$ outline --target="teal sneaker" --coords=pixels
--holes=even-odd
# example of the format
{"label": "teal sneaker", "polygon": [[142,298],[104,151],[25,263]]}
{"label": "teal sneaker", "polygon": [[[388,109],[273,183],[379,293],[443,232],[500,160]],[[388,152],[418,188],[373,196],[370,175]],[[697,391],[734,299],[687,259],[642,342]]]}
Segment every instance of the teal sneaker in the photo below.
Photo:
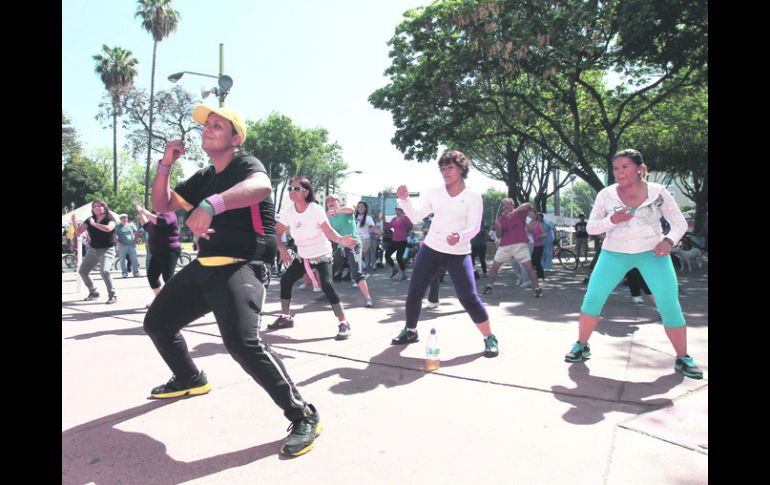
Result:
{"label": "teal sneaker", "polygon": [[591,356],[590,347],[587,343],[583,345],[578,342],[576,342],[573,346],[570,352],[565,355],[565,362],[569,362],[573,363],[580,362],[587,359]]}
{"label": "teal sneaker", "polygon": [[490,335],[484,339],[485,347],[484,356],[490,358],[495,357],[499,354],[498,343],[496,338],[494,335]]}
{"label": "teal sneaker", "polygon": [[675,370],[681,373],[685,376],[695,379],[703,379],[703,373],[701,369],[699,369],[695,363],[694,359],[687,354],[681,357],[677,357],[675,363]]}

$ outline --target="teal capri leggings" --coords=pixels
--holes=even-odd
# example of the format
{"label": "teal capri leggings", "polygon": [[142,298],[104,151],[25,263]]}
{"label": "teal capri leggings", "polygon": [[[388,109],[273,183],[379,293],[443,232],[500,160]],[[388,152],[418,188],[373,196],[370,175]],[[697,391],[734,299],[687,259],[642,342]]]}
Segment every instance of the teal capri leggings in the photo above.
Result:
{"label": "teal capri leggings", "polygon": [[664,326],[668,328],[682,327],[686,325],[679,302],[677,280],[675,271],[670,256],[656,257],[652,251],[634,254],[628,254],[609,251],[602,249],[594,270],[591,275],[581,311],[590,316],[598,317],[609,295],[620,282],[628,271],[634,268],[638,268],[653,295]]}

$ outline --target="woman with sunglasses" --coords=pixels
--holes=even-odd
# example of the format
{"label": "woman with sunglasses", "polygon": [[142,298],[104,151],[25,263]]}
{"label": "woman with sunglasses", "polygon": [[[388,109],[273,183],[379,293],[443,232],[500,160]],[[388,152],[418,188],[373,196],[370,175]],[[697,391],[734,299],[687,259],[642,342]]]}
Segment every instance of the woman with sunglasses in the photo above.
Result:
{"label": "woman with sunglasses", "polygon": [[481,194],[468,188],[465,183],[469,170],[469,161],[461,152],[455,150],[443,153],[438,162],[444,185],[429,190],[422,202],[422,207],[415,209],[410,202],[408,188],[403,184],[397,191],[399,205],[411,219],[419,220],[431,213],[435,213],[423,245],[415,259],[406,302],[406,325],[399,335],[392,340],[391,344],[406,344],[418,342],[418,335],[416,329],[421,309],[422,300],[432,280],[443,266],[448,270],[458,298],[484,338],[484,357],[495,357],[499,354],[497,339],[492,333],[488,313],[477,293],[471,258],[471,239],[479,232],[483,214],[483,203]]}
{"label": "woman with sunglasses", "polygon": [[[281,316],[267,328],[272,330],[293,327],[294,323],[290,310],[293,285],[306,274],[313,280],[313,267],[319,271],[321,289],[328,298],[332,308],[339,321],[336,339],[341,340],[349,338],[351,334],[351,328],[344,315],[340,300],[332,284],[332,248],[329,240],[353,249],[357,240],[351,236],[342,236],[331,227],[326,212],[316,201],[314,188],[306,177],[294,177],[290,180],[289,195],[292,202],[276,219],[276,242],[283,263],[289,265],[281,279]],[[298,257],[293,260],[280,238],[288,229],[296,244]]]}
{"label": "woman with sunglasses", "polygon": [[72,223],[76,228],[76,236],[87,231],[90,239],[90,248],[84,258],[78,271],[83,281],[89,290],[89,294],[84,301],[90,301],[100,297],[100,295],[91,279],[89,274],[97,264],[101,264],[101,275],[107,288],[108,296],[107,304],[113,304],[117,302],[115,289],[109,272],[115,256],[115,248],[114,235],[117,224],[116,220],[105,201],[97,199],[92,202],[92,216],[86,219],[83,224],[77,226],[76,215],[72,214]]}

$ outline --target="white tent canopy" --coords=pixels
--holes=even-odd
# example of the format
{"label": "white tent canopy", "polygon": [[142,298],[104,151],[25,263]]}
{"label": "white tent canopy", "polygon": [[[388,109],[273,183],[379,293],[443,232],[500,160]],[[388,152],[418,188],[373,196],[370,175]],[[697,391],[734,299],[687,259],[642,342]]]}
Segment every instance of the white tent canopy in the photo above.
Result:
{"label": "white tent canopy", "polygon": [[[88,217],[91,217],[92,213],[91,206],[93,202],[89,202],[71,211],[68,212],[62,216],[62,225],[66,225],[71,223],[71,218],[73,213],[76,214],[76,217],[79,224],[84,222]],[[118,214],[113,211],[110,211],[114,218],[116,222],[119,220]]]}

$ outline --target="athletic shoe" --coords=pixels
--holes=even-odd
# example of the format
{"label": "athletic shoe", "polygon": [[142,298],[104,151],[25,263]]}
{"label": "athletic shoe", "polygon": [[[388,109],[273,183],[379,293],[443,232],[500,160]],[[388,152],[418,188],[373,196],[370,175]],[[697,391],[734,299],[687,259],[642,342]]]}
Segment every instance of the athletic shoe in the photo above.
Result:
{"label": "athletic shoe", "polygon": [[314,405],[308,404],[303,412],[304,417],[291,423],[287,431],[291,431],[290,432],[280,450],[282,455],[294,457],[299,456],[308,452],[313,448],[315,440],[322,432],[323,427],[320,421],[320,416]]}
{"label": "athletic shoe", "polygon": [[392,339],[391,344],[407,344],[414,343],[419,341],[419,339],[417,331],[410,331],[405,327],[399,334],[396,338]]}
{"label": "athletic shoe", "polygon": [[395,269],[393,269],[391,274],[390,277],[391,279],[399,273],[399,270]]}
{"label": "athletic shoe", "polygon": [[695,379],[703,379],[703,374],[702,370],[697,367],[693,358],[686,354],[681,357],[677,357],[675,363],[675,370],[679,372],[688,377]]}
{"label": "athletic shoe", "polygon": [[639,305],[643,305],[644,304],[643,299],[641,296],[635,296],[633,297],[632,298],[632,302],[635,304]]}
{"label": "athletic shoe", "polygon": [[307,289],[307,285],[304,283],[303,283],[297,288],[302,290]]}
{"label": "athletic shoe", "polygon": [[520,286],[522,288],[528,288],[532,287],[531,282],[527,280],[528,281],[523,281]]}
{"label": "athletic shoe", "polygon": [[484,356],[490,358],[495,357],[499,354],[498,343],[496,338],[493,334],[489,336],[484,339],[485,347]]}
{"label": "athletic shoe", "polygon": [[354,288],[359,286],[357,282],[353,281],[355,282],[352,282],[352,287],[354,287]]}
{"label": "athletic shoe", "polygon": [[199,371],[198,374],[189,379],[183,381],[178,379],[174,376],[165,384],[152,389],[151,396],[158,399],[173,398],[188,395],[192,396],[204,394],[210,392],[211,386],[207,380],[206,374],[202,371]]}
{"label": "athletic shoe", "polygon": [[365,301],[365,307],[368,308],[373,308],[373,302],[371,298],[366,298]]}
{"label": "athletic shoe", "polygon": [[351,327],[349,323],[345,321],[340,323],[338,327],[338,332],[336,336],[336,340],[343,340],[348,339],[351,335]]}
{"label": "athletic shoe", "polygon": [[492,293],[492,289],[493,289],[492,285],[486,285],[485,289],[483,290],[483,294],[487,295]]}
{"label": "athletic shoe", "polygon": [[328,301],[328,298],[326,294],[325,293],[321,293],[323,294],[318,295],[315,297],[314,297],[313,301],[318,302],[324,302]]}
{"label": "athletic shoe", "polygon": [[83,300],[86,301],[91,301],[100,297],[100,295],[97,290],[92,292],[89,292],[89,295]]}
{"label": "athletic shoe", "polygon": [[535,296],[538,298],[542,297],[543,293],[543,292],[541,288],[536,288],[535,291]]}
{"label": "athletic shoe", "polygon": [[290,328],[294,326],[293,317],[286,317],[282,315],[272,323],[267,326],[268,329],[273,330],[285,328]]}
{"label": "athletic shoe", "polygon": [[106,304],[112,304],[116,303],[117,300],[116,295],[111,295],[106,302]]}
{"label": "athletic shoe", "polygon": [[323,290],[319,287],[315,288],[314,286],[313,291],[314,293],[318,293],[322,291]]}
{"label": "athletic shoe", "polygon": [[439,307],[439,302],[428,302],[428,304],[424,307],[427,309],[435,309]]}
{"label": "athletic shoe", "polygon": [[565,355],[565,362],[569,362],[574,363],[587,359],[591,356],[590,348],[588,344],[583,345],[578,342],[576,342],[573,346],[570,352]]}

